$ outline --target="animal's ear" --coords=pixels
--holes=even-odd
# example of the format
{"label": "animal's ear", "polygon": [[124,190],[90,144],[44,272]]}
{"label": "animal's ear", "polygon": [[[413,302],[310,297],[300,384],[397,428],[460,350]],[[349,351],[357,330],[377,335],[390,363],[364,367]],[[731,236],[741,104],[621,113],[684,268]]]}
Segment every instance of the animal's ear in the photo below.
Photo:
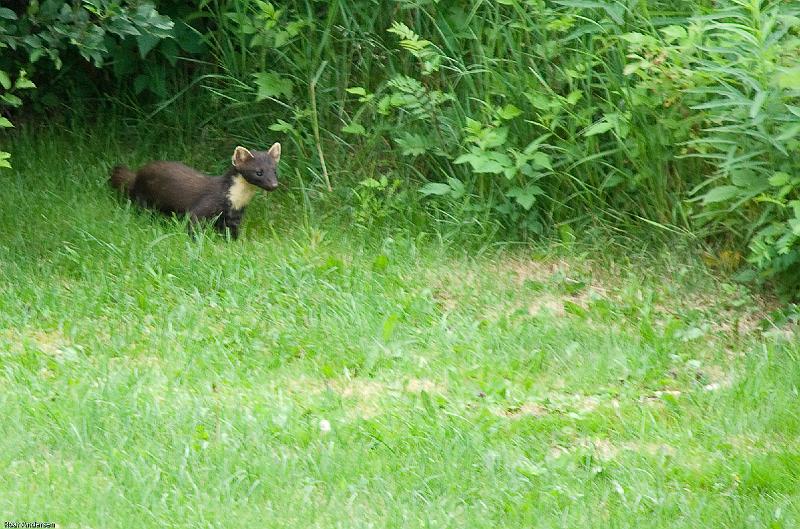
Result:
{"label": "animal's ear", "polygon": [[243,163],[254,158],[253,154],[247,149],[241,146],[237,146],[234,151],[232,158],[232,164],[235,166],[241,165]]}
{"label": "animal's ear", "polygon": [[276,142],[271,147],[268,151],[267,154],[272,157],[275,163],[279,161],[281,153],[281,144]]}

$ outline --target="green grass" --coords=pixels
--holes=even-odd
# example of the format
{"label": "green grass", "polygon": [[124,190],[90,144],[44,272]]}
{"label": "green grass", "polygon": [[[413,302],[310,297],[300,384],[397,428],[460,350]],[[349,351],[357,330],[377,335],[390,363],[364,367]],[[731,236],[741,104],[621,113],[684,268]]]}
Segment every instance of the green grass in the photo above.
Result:
{"label": "green grass", "polygon": [[800,525],[800,396],[800,348],[787,330],[756,326],[765,309],[760,299],[710,273],[684,253],[630,256],[597,243],[568,246],[459,248],[435,231],[356,227],[330,205],[314,206],[284,166],[284,191],[258,198],[248,212],[241,240],[232,243],[210,234],[193,242],[179,222],[151,216],[114,197],[105,184],[107,169],[116,162],[138,163],[149,157],[175,156],[215,170],[228,156],[217,147],[168,150],[161,139],[123,141],[122,137],[45,132],[20,136],[13,146],[15,168],[0,175],[0,518],[51,521],[65,527],[365,527],[787,527]]}

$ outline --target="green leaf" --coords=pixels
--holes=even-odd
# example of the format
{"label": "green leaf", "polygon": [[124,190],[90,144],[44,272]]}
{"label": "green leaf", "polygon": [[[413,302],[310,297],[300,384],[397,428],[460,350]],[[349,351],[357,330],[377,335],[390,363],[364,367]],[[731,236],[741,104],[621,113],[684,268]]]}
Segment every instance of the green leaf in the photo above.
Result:
{"label": "green leaf", "polygon": [[341,128],[342,132],[358,135],[365,135],[366,131],[364,127],[359,123],[353,122],[346,126]]}
{"label": "green leaf", "polygon": [[140,94],[147,88],[151,81],[149,77],[145,74],[139,74],[134,80],[133,87],[134,85],[134,90],[136,94]]}
{"label": "green leaf", "polygon": [[9,162],[8,163],[8,159],[10,159],[11,155],[10,153],[4,151],[0,151],[0,168],[11,168],[11,166]]}
{"label": "green leaf", "polygon": [[14,11],[8,8],[4,8],[0,7],[0,18],[6,19],[9,20],[17,20],[17,16]]}
{"label": "green leaf", "polygon": [[642,45],[649,37],[641,33],[635,32],[630,32],[632,33],[623,34],[618,37],[629,43]]}
{"label": "green leaf", "polygon": [[729,200],[736,197],[740,194],[740,189],[735,186],[725,185],[727,186],[720,186],[712,189],[702,196],[703,204],[715,203]]}
{"label": "green leaf", "polygon": [[792,139],[800,133],[800,124],[795,124],[785,128],[781,134],[776,137],[776,141],[784,142]]}
{"label": "green leaf", "polygon": [[36,88],[36,86],[31,80],[27,78],[25,70],[22,70],[14,85],[16,89],[29,89]]}
{"label": "green leaf", "polygon": [[451,196],[456,199],[460,198],[464,195],[466,191],[463,182],[457,179],[452,177],[448,177],[448,182],[451,189]]}
{"label": "green leaf", "polygon": [[498,111],[498,117],[503,120],[510,120],[522,114],[522,111],[517,107],[512,104],[507,104]]}
{"label": "green leaf", "polygon": [[0,86],[7,90],[11,88],[11,80],[7,73],[5,71],[1,70],[0,71]]}
{"label": "green leaf", "polygon": [[524,188],[516,187],[509,190],[506,194],[507,197],[514,198],[519,205],[523,207],[526,211],[530,210],[535,202],[538,195],[543,195],[544,191],[538,186],[534,185],[530,185]]}
{"label": "green leaf", "polygon": [[451,192],[451,188],[448,184],[440,183],[432,183],[425,184],[419,191],[425,196],[434,195],[442,196],[447,194]]}
{"label": "green leaf", "polygon": [[521,195],[516,197],[516,201],[527,211],[530,210],[536,199],[535,195],[529,195]]}
{"label": "green leaf", "polygon": [[740,188],[752,193],[753,192],[763,191],[767,187],[767,183],[762,175],[753,171],[745,170],[738,170],[731,173],[731,183]]}
{"label": "green leaf", "polygon": [[366,96],[366,90],[362,87],[352,87],[346,89],[346,93],[350,93],[355,95]]}
{"label": "green leaf", "polygon": [[455,164],[470,163],[474,172],[479,173],[486,173],[499,174],[505,172],[506,169],[514,169],[514,164],[508,156],[504,154],[491,151],[484,152],[480,151],[476,151],[459,156],[454,162]]}
{"label": "green leaf", "polygon": [[0,128],[9,128],[13,127],[13,125],[7,118],[0,116]]}
{"label": "green leaf", "polygon": [[281,95],[288,97],[291,96],[293,86],[291,81],[271,72],[261,72],[253,75],[257,89],[256,101],[261,101],[270,98],[276,98]]}
{"label": "green leaf", "polygon": [[618,173],[614,173],[609,175],[601,185],[601,189],[609,189],[617,186],[625,181],[624,177]]}
{"label": "green leaf", "polygon": [[685,39],[688,35],[687,31],[684,27],[676,25],[672,25],[665,27],[660,30],[664,36],[666,41],[669,43],[679,40]]}
{"label": "green leaf", "polygon": [[404,133],[402,137],[394,138],[395,143],[400,147],[403,155],[408,156],[418,156],[423,154],[428,151],[431,141],[421,135],[408,133]]}
{"label": "green leaf", "polygon": [[293,126],[284,120],[278,119],[277,122],[269,126],[268,128],[273,131],[280,132],[296,132]]}
{"label": "green leaf", "polygon": [[574,105],[583,97],[583,93],[580,91],[571,91],[566,97],[566,100],[569,105]]}
{"label": "green leaf", "polygon": [[584,136],[588,137],[604,133],[608,131],[613,128],[613,124],[607,121],[603,120],[595,123],[586,129],[583,134]]}
{"label": "green leaf", "polygon": [[761,109],[763,105],[766,100],[768,93],[767,91],[758,91],[749,111],[749,115],[751,119],[755,119]]}
{"label": "green leaf", "polygon": [[777,75],[778,85],[780,88],[792,90],[800,90],[800,67],[796,67],[784,71]]}
{"label": "green leaf", "polygon": [[775,187],[780,187],[787,184],[791,178],[790,175],[784,172],[777,172],[769,178],[769,184]]}
{"label": "green leaf", "polygon": [[547,169],[552,170],[552,166],[550,156],[545,153],[541,152],[536,152],[533,156],[531,160],[535,165],[541,168],[545,168]]}
{"label": "green leaf", "polygon": [[487,132],[486,136],[484,137],[483,142],[485,148],[489,148],[500,147],[506,143],[509,130],[508,127],[498,127]]}
{"label": "green leaf", "polygon": [[636,61],[626,65],[623,70],[623,74],[627,76],[632,74],[640,70],[646,63],[643,63],[643,61]]}
{"label": "green leaf", "polygon": [[14,107],[18,107],[22,104],[22,100],[14,94],[7,93],[0,96],[0,100],[5,101],[9,105]]}
{"label": "green leaf", "polygon": [[143,60],[149,52],[158,44],[161,39],[157,36],[147,33],[138,35],[136,38],[140,56]]}
{"label": "green leaf", "polygon": [[[385,183],[383,183],[371,177],[369,177],[359,182],[361,186],[372,189],[379,189],[385,187]],[[385,175],[384,177],[381,179],[385,179]]]}

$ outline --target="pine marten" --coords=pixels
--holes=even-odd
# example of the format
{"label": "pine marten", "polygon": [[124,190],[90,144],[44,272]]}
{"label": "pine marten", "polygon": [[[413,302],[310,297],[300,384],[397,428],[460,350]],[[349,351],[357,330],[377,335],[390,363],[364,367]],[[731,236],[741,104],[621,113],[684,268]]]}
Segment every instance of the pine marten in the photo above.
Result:
{"label": "pine marten", "polygon": [[252,151],[240,146],[236,147],[232,156],[232,165],[222,177],[211,177],[181,163],[169,161],[154,161],[138,169],[135,173],[126,167],[118,166],[113,169],[109,180],[110,184],[141,205],[166,213],[188,214],[191,226],[204,219],[213,219],[215,228],[222,233],[228,232],[232,239],[236,239],[245,208],[259,187],[271,192],[278,187],[277,168],[281,152],[281,143],[274,143],[268,151]]}

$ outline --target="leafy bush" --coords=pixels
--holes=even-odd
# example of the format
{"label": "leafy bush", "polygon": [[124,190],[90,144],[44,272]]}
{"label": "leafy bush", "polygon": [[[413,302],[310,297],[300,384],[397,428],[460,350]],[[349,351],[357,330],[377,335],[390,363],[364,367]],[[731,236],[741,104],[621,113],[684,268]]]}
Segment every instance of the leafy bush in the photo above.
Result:
{"label": "leafy bush", "polygon": [[[122,44],[126,38],[134,39],[142,60],[162,40],[172,35],[173,23],[168,17],[159,14],[152,4],[135,2],[119,2],[111,0],[87,0],[68,2],[53,0],[29,3],[17,11],[0,6],[0,47],[4,52],[0,57],[0,86],[3,90],[0,100],[0,107],[19,107],[23,102],[18,90],[35,88],[30,76],[36,76],[42,63],[46,61],[45,71],[50,69],[61,70],[65,65],[65,53],[76,50],[80,57],[98,68],[103,67],[108,56],[114,58],[117,72],[124,56]],[[0,151],[0,167],[9,167],[10,153]],[[12,127],[11,121],[6,117],[1,117],[0,127]],[[11,74],[18,72],[12,84]]]}
{"label": "leafy bush", "polygon": [[688,145],[713,168],[713,173],[695,190],[702,207],[700,217],[712,232],[728,230],[749,244],[749,262],[753,264],[760,278],[776,278],[784,289],[796,295],[800,286],[800,128],[800,67],[796,64],[800,53],[800,9],[794,3],[731,0],[721,3],[712,15],[694,18],[692,22],[693,42],[687,42],[682,51],[691,58],[693,86],[687,89],[687,96],[694,100],[692,110],[702,116],[704,127],[698,138]]}

